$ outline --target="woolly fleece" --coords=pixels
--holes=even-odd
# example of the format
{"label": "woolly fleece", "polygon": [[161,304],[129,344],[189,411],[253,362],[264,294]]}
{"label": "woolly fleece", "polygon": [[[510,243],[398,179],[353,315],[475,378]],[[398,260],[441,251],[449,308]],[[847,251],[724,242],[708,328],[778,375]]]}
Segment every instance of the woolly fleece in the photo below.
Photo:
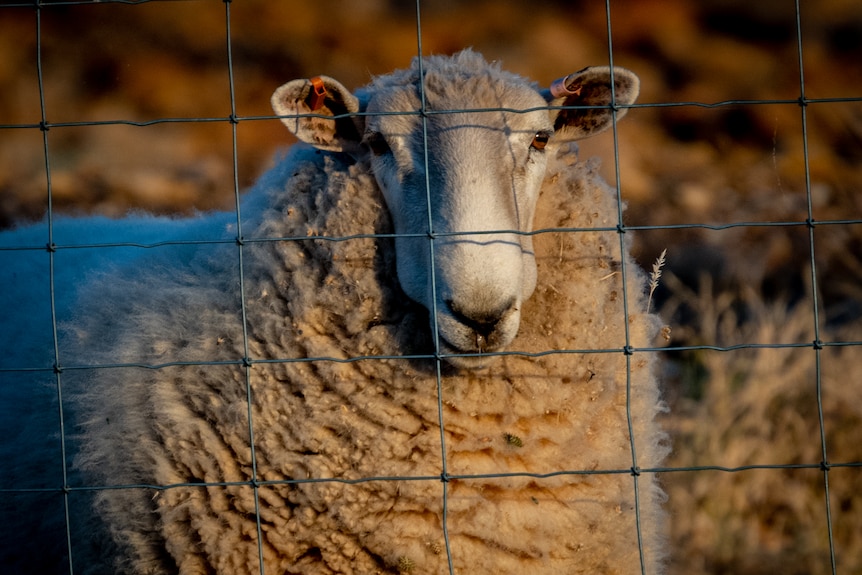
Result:
{"label": "woolly fleece", "polygon": [[[85,360],[109,363],[211,362],[158,369],[116,368],[93,370],[76,402],[88,420],[79,462],[96,485],[217,483],[213,486],[105,490],[98,493],[98,509],[126,550],[124,567],[135,573],[258,573],[257,506],[266,573],[349,574],[394,572],[447,573],[447,556],[443,530],[444,496],[451,559],[456,573],[632,573],[640,570],[634,504],[637,484],[647,573],[658,573],[663,525],[660,491],[652,473],[634,479],[626,407],[630,402],[639,467],[657,466],[667,451],[654,417],[661,407],[651,353],[626,354],[619,235],[614,231],[551,232],[536,236],[540,286],[525,308],[514,350],[591,350],[534,357],[507,356],[478,373],[443,372],[440,415],[434,360],[370,359],[347,363],[303,359],[432,353],[425,310],[406,300],[395,282],[392,240],[367,238],[335,242],[314,237],[391,233],[389,219],[374,181],[361,165],[299,146],[264,179],[246,202],[246,207],[267,206],[246,226],[243,266],[249,351],[244,349],[236,246],[200,249],[184,272],[148,267],[124,281],[111,277],[99,284],[100,299],[83,308],[78,329],[81,349],[92,350],[108,339],[103,355]],[[616,194],[599,181],[592,167],[575,163],[572,149],[553,162],[539,204],[535,228],[616,228]],[[656,332],[657,318],[644,314],[644,277],[626,253],[630,345],[648,346]],[[446,471],[449,475],[576,472],[548,477],[454,478],[443,484],[440,418],[444,423]],[[256,500],[248,414],[253,419]],[[360,480],[377,477],[401,477],[348,484],[321,479]],[[299,241],[250,241],[301,236]],[[101,305],[105,301],[120,302],[121,309]]]}
{"label": "woolly fleece", "polygon": [[[90,273],[61,335],[62,380],[70,429],[78,429],[72,487],[95,488],[95,507],[114,544],[73,509],[73,564],[86,573],[260,574],[259,548],[268,574],[448,573],[450,559],[454,573],[535,574],[619,573],[661,573],[665,524],[655,473],[631,474],[631,467],[657,467],[667,453],[667,442],[654,420],[661,407],[653,352],[624,353],[624,349],[651,346],[659,320],[646,312],[645,277],[628,254],[629,233],[621,249],[616,193],[600,180],[592,163],[578,163],[575,146],[564,146],[549,164],[533,228],[568,228],[534,236],[540,283],[523,308],[519,334],[508,350],[543,354],[533,357],[507,354],[482,371],[461,372],[435,361],[427,311],[404,296],[396,279],[391,221],[367,164],[298,144],[258,183],[242,202],[241,246],[229,240],[238,232],[227,215],[199,218],[173,229],[172,239],[226,238],[227,242],[154,247],[135,259]],[[55,466],[56,453],[46,447],[41,457]],[[335,242],[325,238],[383,233]],[[85,531],[86,547],[76,546]]]}

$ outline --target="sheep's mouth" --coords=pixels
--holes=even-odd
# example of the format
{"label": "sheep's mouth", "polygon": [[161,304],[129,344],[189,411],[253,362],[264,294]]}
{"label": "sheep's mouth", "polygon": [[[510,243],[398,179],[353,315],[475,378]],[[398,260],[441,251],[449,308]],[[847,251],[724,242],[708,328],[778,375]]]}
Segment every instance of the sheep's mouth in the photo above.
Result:
{"label": "sheep's mouth", "polygon": [[439,351],[445,361],[457,368],[470,369],[475,370],[484,368],[491,364],[498,355],[494,352],[501,351],[498,349],[483,349],[477,346],[477,349],[462,349],[453,345],[447,341],[441,336],[439,339]]}
{"label": "sheep's mouth", "polygon": [[481,369],[491,364],[516,336],[520,320],[519,305],[507,304],[502,313],[488,314],[494,321],[472,319],[459,312],[457,307],[445,301],[447,312],[438,314],[436,325],[438,336],[440,353],[448,363],[458,368],[473,369]]}

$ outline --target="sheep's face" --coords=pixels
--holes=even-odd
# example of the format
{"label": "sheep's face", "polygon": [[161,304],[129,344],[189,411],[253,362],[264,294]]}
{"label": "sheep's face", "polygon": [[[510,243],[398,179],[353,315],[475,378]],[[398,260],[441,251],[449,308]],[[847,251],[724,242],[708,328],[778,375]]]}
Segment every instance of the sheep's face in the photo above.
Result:
{"label": "sheep's face", "polygon": [[[368,117],[363,140],[370,152],[370,162],[389,209],[398,238],[395,242],[398,278],[406,294],[429,309],[441,351],[457,366],[476,366],[487,361],[487,357],[458,355],[497,351],[506,347],[518,332],[522,302],[531,295],[537,283],[531,236],[518,233],[529,232],[546,164],[546,146],[554,130],[540,94],[524,83],[494,94],[487,78],[470,78],[454,94],[426,90],[426,115],[373,115]],[[415,86],[393,88],[374,95],[368,104],[366,112],[418,111],[421,103]],[[434,111],[473,109],[481,106],[536,111],[521,113],[499,111],[440,113]],[[476,97],[484,89],[486,98]]]}
{"label": "sheep's face", "polygon": [[[517,335],[522,304],[536,288],[536,269],[531,240],[532,221],[549,154],[561,143],[596,133],[611,125],[609,68],[590,68],[568,77],[552,91],[540,91],[527,81],[487,64],[471,51],[449,58],[427,57],[423,84],[420,88],[417,68],[379,78],[356,98],[332,79],[297,80],[279,88],[272,100],[277,114],[317,113],[334,116],[364,111],[362,116],[323,119],[287,117],[283,121],[302,139],[322,149],[345,151],[369,163],[384,196],[397,234],[395,242],[398,279],[407,296],[427,307],[440,351],[454,366],[476,368],[486,365],[491,353],[505,349]],[[637,94],[637,77],[623,69],[614,70],[617,103],[630,104]],[[560,111],[557,107],[595,105],[603,108]]]}

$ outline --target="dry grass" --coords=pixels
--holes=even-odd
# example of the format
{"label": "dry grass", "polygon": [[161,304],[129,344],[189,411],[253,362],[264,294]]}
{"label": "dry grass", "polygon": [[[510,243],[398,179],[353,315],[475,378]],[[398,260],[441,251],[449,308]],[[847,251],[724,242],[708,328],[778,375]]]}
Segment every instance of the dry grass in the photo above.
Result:
{"label": "dry grass", "polygon": [[666,257],[667,251],[665,248],[653,264],[652,269],[649,275],[647,308],[647,312],[649,313],[651,309],[652,300],[662,275],[662,269],[666,262]]}
{"label": "dry grass", "polygon": [[[664,476],[673,518],[673,573],[808,574],[831,573],[823,472],[818,467],[824,459],[821,431],[826,445],[826,461],[833,463],[862,462],[862,446],[858,441],[862,410],[858,398],[862,390],[862,382],[850,375],[862,370],[862,347],[827,347],[818,353],[811,347],[752,347],[728,351],[696,350],[670,354],[668,388],[673,406],[665,422],[674,439],[674,452],[667,464],[674,467],[722,466],[731,468],[770,465],[814,465],[799,469],[758,469],[732,472],[706,470],[673,472]],[[737,295],[717,292],[705,276],[698,291],[690,290],[669,274],[665,280],[674,294],[665,306],[665,312],[678,318],[681,313],[696,319],[674,331],[687,345],[732,346],[743,344],[811,344],[814,340],[813,308],[809,299],[790,306],[785,302],[767,302],[749,288]],[[862,567],[862,473],[859,467],[837,467],[828,472],[834,544],[840,572],[859,572]],[[859,341],[862,329],[824,330],[820,337],[824,342]],[[823,427],[819,417],[817,368],[820,364]]]}

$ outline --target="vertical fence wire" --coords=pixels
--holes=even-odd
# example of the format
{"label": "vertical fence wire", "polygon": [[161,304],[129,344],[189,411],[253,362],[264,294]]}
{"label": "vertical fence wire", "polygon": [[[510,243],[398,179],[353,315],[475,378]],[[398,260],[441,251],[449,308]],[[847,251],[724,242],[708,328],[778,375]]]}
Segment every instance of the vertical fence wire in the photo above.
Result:
{"label": "vertical fence wire", "polygon": [[54,374],[54,384],[56,388],[57,406],[57,418],[59,429],[60,459],[64,521],[65,544],[67,553],[69,574],[74,575],[74,551],[72,542],[71,514],[69,497],[70,491],[69,487],[66,450],[67,445],[63,395],[63,386],[56,301],[55,262],[56,252],[54,238],[53,192],[46,103],[42,63],[42,13],[38,4],[35,9],[36,39],[36,68],[39,97],[40,121],[39,127],[42,135],[47,203],[47,252],[49,300],[51,323],[51,337],[53,346]]}
{"label": "vertical fence wire", "polygon": [[[646,575],[639,496],[639,477],[644,473],[716,470],[733,473],[751,469],[784,469],[819,468],[823,473],[824,505],[832,574],[838,573],[829,489],[829,472],[835,467],[859,467],[859,462],[830,463],[828,458],[822,387],[822,351],[828,345],[860,345],[860,342],[824,343],[821,338],[815,248],[815,229],[824,225],[861,224],[859,219],[825,222],[815,222],[809,164],[807,107],[812,104],[832,102],[837,99],[808,100],[805,90],[801,4],[795,0],[797,50],[799,70],[799,98],[797,102],[777,100],[771,103],[796,104],[800,107],[806,195],[808,215],[806,222],[739,222],[718,226],[683,224],[675,226],[625,226],[621,208],[615,230],[619,235],[620,251],[625,252],[625,234],[630,230],[681,228],[726,229],[739,226],[806,225],[808,232],[809,261],[812,289],[812,309],[815,339],[811,344],[746,344],[724,347],[710,345],[677,347],[670,351],[710,350],[723,352],[756,347],[810,349],[815,355],[815,381],[822,460],[818,464],[782,465],[755,465],[733,468],[710,466],[683,468],[639,468],[631,404],[631,361],[634,353],[656,353],[656,348],[632,348],[628,325],[629,305],[627,288],[623,290],[625,342],[622,350],[565,350],[573,352],[623,353],[626,359],[627,393],[626,413],[632,461],[631,469],[624,470],[599,470],[594,473],[631,473],[638,544],[641,560],[641,573]],[[71,246],[56,246],[53,234],[53,194],[49,131],[52,126],[91,125],[110,123],[142,126],[171,121],[197,122],[212,121],[227,122],[231,125],[233,176],[237,233],[235,240],[239,278],[244,357],[235,364],[243,370],[245,381],[252,477],[246,485],[254,491],[258,554],[260,573],[264,574],[264,554],[259,492],[262,483],[258,475],[255,451],[253,412],[253,378],[255,359],[250,356],[243,258],[244,246],[240,194],[237,132],[240,122],[259,118],[243,118],[237,114],[231,38],[231,0],[225,0],[225,34],[231,115],[227,118],[159,119],[153,122],[68,122],[61,124],[48,123],[42,65],[42,10],[49,6],[93,3],[88,1],[44,3],[36,0],[30,4],[12,4],[12,6],[34,6],[36,27],[36,59],[41,115],[39,125],[7,125],[0,128],[33,128],[41,130],[44,156],[47,200],[47,246],[40,248],[47,251],[56,391],[59,408],[57,416],[59,425],[65,529],[69,573],[74,574],[75,566],[69,496],[74,491],[99,489],[94,487],[74,487],[69,485],[66,461],[66,424],[63,411],[63,365],[61,360],[55,299],[54,261],[57,251]],[[373,477],[352,481],[331,480],[349,484],[368,481],[404,480],[437,481],[442,483],[442,529],[450,575],[454,573],[447,523],[449,483],[451,479],[447,467],[441,362],[442,356],[438,330],[434,327],[434,357],[436,361],[436,386],[440,432],[441,466],[439,478],[412,477],[406,478]],[[622,187],[616,119],[617,107],[613,105],[613,144],[617,199],[622,207]],[[420,77],[424,79],[421,11],[420,0],[415,1],[418,66]],[[435,255],[435,232],[432,221],[430,184],[426,178],[426,193],[428,205],[428,248],[432,263]],[[420,82],[421,114],[423,130],[425,173],[428,174],[427,121],[424,82]],[[734,104],[758,104],[758,101],[735,101],[710,104],[691,102],[660,103],[634,106],[699,106],[712,107]],[[610,0],[605,0],[609,64],[614,64],[613,36]],[[161,490],[180,486],[159,485],[155,486],[112,486],[112,488],[145,487]],[[430,269],[432,293],[437,293],[433,264]],[[152,0],[111,0],[116,3],[137,4]],[[627,287],[625,258],[622,258],[622,284]],[[155,370],[173,364],[137,366]],[[335,361],[335,358],[310,358],[305,360]],[[195,484],[194,488],[228,484]],[[431,309],[432,320],[436,325],[436,309]],[[861,97],[836,101],[862,101]],[[432,295],[432,306],[436,308],[437,297]],[[339,241],[347,238],[319,238]],[[301,480],[292,480],[282,483],[297,483]]]}
{"label": "vertical fence wire", "polygon": [[632,344],[629,323],[630,312],[628,271],[625,258],[627,251],[625,237],[626,231],[623,215],[624,202],[622,192],[622,184],[620,164],[618,124],[618,110],[614,77],[614,66],[613,33],[610,0],[605,0],[605,7],[609,65],[611,72],[611,100],[613,148],[616,198],[617,202],[617,231],[620,254],[620,269],[623,313],[622,322],[624,333],[624,347],[622,351],[625,357],[626,383],[626,419],[632,463],[631,470],[636,533],[641,575],[647,575],[646,559],[643,541],[643,527],[641,517],[640,488],[640,469],[638,462],[635,431],[632,414],[632,357],[635,352]]}
{"label": "vertical fence wire", "polygon": [[254,368],[251,358],[248,332],[247,301],[245,289],[244,260],[244,247],[241,202],[241,190],[239,182],[239,169],[237,132],[239,123],[236,106],[231,25],[231,0],[223,0],[225,11],[225,39],[230,102],[231,150],[234,202],[234,207],[236,214],[236,248],[243,351],[242,370],[244,380],[247,415],[251,472],[250,486],[253,492],[254,513],[259,569],[260,575],[265,575],[263,532],[261,517],[260,490],[254,426],[252,373]]}
{"label": "vertical fence wire", "polygon": [[435,359],[435,366],[434,370],[437,396],[437,406],[441,456],[440,480],[442,484],[441,518],[442,530],[449,574],[454,575],[454,570],[448,526],[448,504],[449,484],[443,403],[442,366],[443,359],[441,355],[440,336],[437,320],[437,285],[435,267],[435,233],[433,221],[431,187],[429,165],[428,126],[428,115],[425,84],[423,39],[421,17],[421,0],[416,0],[415,5],[417,48],[417,61],[419,80],[420,113],[422,130],[423,152],[422,158],[425,177],[425,195],[427,215],[429,260],[430,264],[429,272],[431,288],[431,306],[429,310],[431,321]]}
{"label": "vertical fence wire", "polygon": [[810,277],[811,281],[812,314],[814,337],[812,350],[815,355],[815,386],[821,450],[821,465],[823,476],[825,514],[829,549],[830,567],[833,575],[837,574],[837,569],[829,488],[829,467],[827,451],[827,441],[823,410],[822,367],[822,345],[820,324],[818,276],[816,263],[814,214],[810,170],[810,160],[808,140],[808,122],[803,50],[802,20],[799,0],[795,0],[795,21],[797,45],[799,85],[799,102],[801,121],[805,194],[806,198]]}

